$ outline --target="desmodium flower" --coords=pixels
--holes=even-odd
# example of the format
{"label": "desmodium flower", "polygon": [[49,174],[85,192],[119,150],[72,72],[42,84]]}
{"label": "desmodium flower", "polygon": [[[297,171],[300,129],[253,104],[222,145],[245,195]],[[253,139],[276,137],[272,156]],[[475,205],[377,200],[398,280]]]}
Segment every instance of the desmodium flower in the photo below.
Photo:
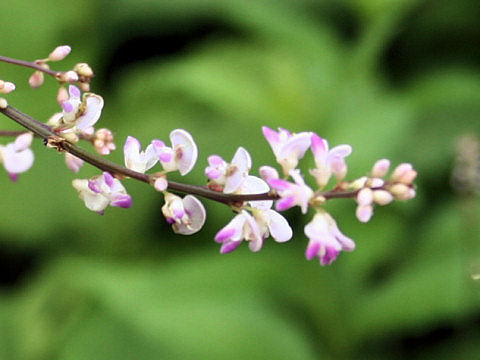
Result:
{"label": "desmodium flower", "polygon": [[158,158],[155,151],[153,144],[149,144],[145,150],[141,152],[141,145],[138,139],[132,136],[128,136],[124,146],[124,154],[125,166],[130,169],[139,172],[144,173],[151,168],[158,162]]}
{"label": "desmodium flower", "polygon": [[30,147],[33,137],[32,133],[25,133],[18,136],[13,143],[10,143],[4,146],[0,145],[0,163],[3,163],[6,170],[12,180],[16,181],[19,173],[26,172],[33,165],[34,155]]}
{"label": "desmodium flower", "polygon": [[205,223],[206,213],[204,206],[197,198],[191,195],[186,195],[183,199],[176,195],[166,192],[165,195],[165,203],[162,208],[162,212],[166,218],[167,222],[171,224],[174,231],[176,233],[187,235],[193,234],[199,231]]}
{"label": "desmodium flower", "polygon": [[[282,215],[271,209],[274,201],[268,200],[263,200],[259,201],[249,201],[251,214],[244,209],[237,215],[223,228],[216,234],[215,241],[222,243],[221,253],[226,253],[236,249],[243,239],[248,241],[250,250],[257,252],[262,248],[265,239],[270,235],[278,242],[284,242],[291,239],[293,232],[287,221]],[[268,185],[260,178],[253,176],[248,176],[236,193],[241,194],[254,194],[267,192],[269,189]]]}
{"label": "desmodium flower", "polygon": [[205,173],[211,183],[223,186],[223,193],[234,193],[243,183],[247,177],[252,165],[251,157],[247,150],[240,146],[235,153],[233,158],[230,164],[226,163],[219,155],[211,155],[208,159],[209,166],[205,169]]}
{"label": "desmodium flower", "polygon": [[332,174],[336,176],[338,180],[342,180],[346,176],[347,168],[344,158],[351,154],[352,149],[350,145],[339,145],[329,150],[329,146],[327,140],[321,138],[316,134],[312,134],[311,139],[311,146],[316,166],[316,169],[310,170],[310,172],[315,178],[319,187],[324,187],[331,178]]}
{"label": "desmodium flower", "polygon": [[296,205],[300,206],[303,214],[307,214],[310,199],[314,196],[314,193],[310,187],[306,185],[302,176],[299,170],[291,170],[290,174],[296,183],[292,183],[282,179],[274,178],[270,178],[268,182],[271,187],[276,190],[280,198],[276,203],[276,209],[279,211],[284,211]]}
{"label": "desmodium flower", "polygon": [[306,235],[309,239],[309,242],[306,251],[306,258],[310,260],[317,256],[318,256],[322,266],[331,264],[337,257],[340,251],[353,251],[355,247],[353,240],[347,237],[340,232],[334,219],[326,212],[319,212],[314,217],[310,223],[306,225],[304,230]]}
{"label": "desmodium flower", "polygon": [[73,187],[78,191],[80,198],[84,201],[86,206],[88,209],[102,214],[108,205],[115,207],[129,208],[132,204],[131,196],[127,194],[126,190],[119,180],[115,178],[107,172],[89,179],[74,179],[72,183]]}
{"label": "desmodium flower", "polygon": [[162,165],[165,171],[169,172],[178,170],[181,175],[185,175],[192,170],[196,162],[198,155],[198,149],[191,135],[187,131],[180,129],[175,129],[170,134],[170,139],[173,147],[166,146],[164,142],[160,140],[153,140],[152,144],[160,162]]}
{"label": "desmodium flower", "polygon": [[264,135],[271,147],[278,163],[282,166],[284,175],[288,176],[289,172],[297,167],[299,159],[303,158],[311,143],[311,137],[312,133],[308,132],[303,132],[296,134],[292,134],[287,130],[281,128],[280,127],[278,133],[268,127],[264,126],[262,129]]}

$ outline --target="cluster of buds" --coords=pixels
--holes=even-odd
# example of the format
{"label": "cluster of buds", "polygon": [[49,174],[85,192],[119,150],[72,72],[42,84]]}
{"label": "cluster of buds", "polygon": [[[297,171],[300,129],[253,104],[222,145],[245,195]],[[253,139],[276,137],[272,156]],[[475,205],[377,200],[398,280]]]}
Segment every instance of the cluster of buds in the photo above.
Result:
{"label": "cluster of buds", "polygon": [[[37,88],[43,85],[45,76],[45,72],[53,73],[56,80],[61,84],[76,84],[82,91],[86,92],[90,91],[90,82],[95,73],[87,63],[79,63],[75,65],[73,69],[68,71],[54,72],[50,70],[49,62],[57,62],[66,58],[71,53],[71,46],[65,45],[56,47],[47,57],[48,58],[38,59],[33,62],[36,66],[41,68],[44,70],[37,70],[29,77],[29,85],[33,88]],[[57,100],[60,104],[67,96],[66,89],[62,86],[60,86],[57,96]]]}
{"label": "cluster of buds", "polygon": [[[345,180],[348,172],[346,159],[352,152],[352,146],[344,144],[331,148],[326,140],[312,132],[293,133],[281,128],[277,131],[263,126],[262,131],[282,171],[266,164],[259,168],[260,177],[251,175],[252,161],[250,154],[245,148],[239,146],[229,163],[218,155],[210,155],[204,172],[207,179],[204,187],[185,185],[174,187],[168,179],[169,174],[178,171],[182,177],[194,169],[198,156],[198,149],[193,137],[184,129],[175,129],[169,135],[171,146],[155,138],[143,149],[139,140],[129,135],[123,148],[125,167],[109,165],[83,153],[81,157],[101,169],[114,169],[88,179],[76,179],[71,182],[88,209],[103,215],[108,206],[126,208],[132,207],[132,199],[120,181],[131,176],[147,182],[164,195],[163,215],[176,233],[188,235],[198,232],[206,221],[205,207],[193,194],[204,196],[229,205],[235,215],[216,235],[214,240],[220,244],[220,253],[230,253],[245,241],[252,252],[261,250],[267,238],[271,237],[278,243],[289,241],[294,234],[287,220],[280,212],[298,206],[302,214],[314,213],[304,230],[308,243],[304,254],[309,261],[317,256],[321,265],[331,264],[342,251],[353,251],[356,243],[340,231],[335,220],[322,206],[330,198],[354,198],[357,204],[356,216],[361,223],[369,222],[373,215],[374,205],[386,205],[395,200],[408,200],[416,196],[413,182],[418,174],[411,164],[403,163],[396,167],[387,179],[391,161],[382,158],[375,163],[369,175],[350,181]],[[67,141],[74,144],[81,139],[89,141],[100,155],[109,155],[115,148],[112,131],[104,129],[95,130],[94,126],[100,118],[104,103],[102,96],[89,92],[93,71],[86,63],[76,64],[74,70],[53,74],[60,83],[69,83],[68,90],[61,86],[56,99],[63,110],[53,115],[47,122],[52,135],[45,139],[47,144],[61,150],[57,143]],[[12,143],[0,147],[0,159],[12,181],[32,166],[34,157],[29,147],[34,136],[30,133],[23,133]],[[37,60],[35,64],[49,71],[47,62],[63,60],[70,52],[70,46],[59,46],[45,59]],[[316,186],[308,185],[299,168],[300,161],[310,150],[316,166],[308,172]],[[68,167],[77,174],[85,161],[66,151],[65,160]],[[37,70],[30,79],[30,86],[37,87],[43,83],[43,72]],[[16,87],[12,84],[0,80],[0,93],[8,93]],[[162,170],[145,174],[158,164],[162,166]],[[334,178],[335,184],[331,191],[324,190]],[[186,193],[183,198],[173,193],[172,189]],[[0,107],[6,108],[7,104],[0,99]]]}
{"label": "cluster of buds", "polygon": [[413,187],[413,182],[418,174],[411,164],[405,163],[398,165],[394,170],[389,179],[384,179],[388,172],[390,167],[390,162],[387,158],[376,161],[372,169],[370,177],[362,177],[351,183],[345,184],[348,188],[358,190],[356,198],[358,205],[356,211],[356,215],[359,221],[364,222],[368,222],[373,215],[373,204],[384,206],[390,203],[395,199],[400,200],[408,200],[414,198],[416,193]]}
{"label": "cluster of buds", "polygon": [[[57,47],[51,52],[47,58],[42,59],[38,59],[34,61],[35,64],[46,70],[50,70],[50,65],[49,67],[48,62],[55,62],[63,60],[67,56],[71,53],[71,47],[67,45]],[[79,79],[79,77],[75,71],[71,70],[66,72],[61,72],[56,75],[57,80],[62,83],[76,83]],[[44,72],[39,70],[38,70],[33,73],[29,79],[29,83],[32,88],[37,88],[44,84]]]}

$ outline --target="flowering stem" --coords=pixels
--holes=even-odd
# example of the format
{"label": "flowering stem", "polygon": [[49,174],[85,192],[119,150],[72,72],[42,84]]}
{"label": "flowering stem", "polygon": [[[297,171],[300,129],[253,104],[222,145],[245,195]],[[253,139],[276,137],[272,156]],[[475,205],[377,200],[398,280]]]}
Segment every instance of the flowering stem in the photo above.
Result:
{"label": "flowering stem", "polygon": [[3,56],[0,56],[0,62],[5,62],[7,63],[25,67],[31,68],[45,73],[54,77],[58,77],[59,75],[63,73],[63,72],[56,71],[49,69],[46,68],[40,65],[35,62],[26,61],[7,57]]}
{"label": "flowering stem", "polygon": [[[152,176],[134,171],[98,156],[94,155],[61,137],[48,126],[23,113],[10,105],[5,108],[0,108],[0,112],[16,122],[44,140],[45,144],[55,148],[59,151],[65,151],[79,158],[103,171],[106,171],[120,178],[129,177],[150,184],[154,180]],[[199,196],[229,205],[238,202],[261,200],[277,200],[279,197],[275,192],[270,192],[259,194],[227,194],[211,190],[205,186],[192,185],[170,181],[169,180],[167,189],[171,191],[195,195]],[[359,190],[351,191],[340,191],[332,190],[321,194],[326,200],[336,198],[354,198]],[[25,131],[0,131],[0,136],[17,136]]]}

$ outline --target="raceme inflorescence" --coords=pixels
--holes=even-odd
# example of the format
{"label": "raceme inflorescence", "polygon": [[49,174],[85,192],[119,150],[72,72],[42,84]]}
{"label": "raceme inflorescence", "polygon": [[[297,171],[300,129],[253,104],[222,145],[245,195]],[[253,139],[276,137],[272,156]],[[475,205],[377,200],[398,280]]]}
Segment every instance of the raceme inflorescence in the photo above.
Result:
{"label": "raceme inflorescence", "polygon": [[[360,222],[366,223],[372,218],[375,205],[385,206],[395,200],[407,200],[415,197],[414,181],[417,173],[410,163],[397,165],[390,174],[390,162],[387,158],[378,160],[367,175],[353,180],[346,180],[348,169],[345,159],[352,153],[351,145],[341,145],[330,148],[328,141],[313,132],[292,133],[282,128],[275,130],[265,126],[261,130],[281,170],[268,165],[259,167],[259,176],[251,175],[252,161],[250,153],[243,146],[238,148],[229,162],[219,155],[210,155],[204,171],[206,178],[206,185],[192,185],[169,180],[169,173],[179,172],[181,176],[188,174],[197,163],[198,149],[193,136],[185,129],[174,129],[169,136],[170,144],[155,138],[144,148],[134,136],[128,136],[123,147],[124,166],[105,159],[116,148],[112,131],[104,128],[96,129],[104,104],[102,96],[90,92],[90,81],[95,74],[87,63],[79,63],[70,71],[55,71],[50,69],[49,62],[60,61],[70,53],[70,46],[58,46],[47,58],[30,62],[0,56],[0,61],[31,68],[35,70],[29,81],[31,88],[43,85],[45,73],[53,77],[61,84],[56,98],[61,110],[43,124],[9,105],[5,98],[0,98],[0,112],[23,126],[27,131],[0,131],[0,135],[15,137],[13,142],[0,146],[0,160],[10,178],[15,181],[34,164],[34,155],[30,147],[34,137],[42,138],[47,147],[55,149],[64,154],[66,166],[77,174],[85,161],[96,167],[102,172],[89,179],[73,179],[72,184],[87,209],[103,215],[108,206],[130,208],[133,201],[122,181],[132,179],[145,182],[164,195],[163,215],[176,234],[190,235],[198,232],[206,221],[206,211],[198,196],[216,201],[230,207],[235,215],[215,236],[215,241],[220,244],[220,253],[232,252],[245,241],[252,252],[258,252],[270,236],[277,242],[287,242],[293,237],[293,231],[282,211],[295,207],[304,215],[314,213],[304,230],[308,243],[305,254],[308,260],[318,257],[321,265],[331,264],[342,250],[351,252],[355,247],[355,242],[340,231],[335,220],[323,207],[326,202],[333,199],[350,198],[356,201],[356,216]],[[299,168],[299,162],[310,151],[316,167],[309,170],[307,181]],[[7,94],[15,90],[15,85],[11,82],[0,80],[0,93]],[[81,141],[91,142],[98,155],[89,153],[77,145]],[[326,187],[334,182],[329,191]]]}

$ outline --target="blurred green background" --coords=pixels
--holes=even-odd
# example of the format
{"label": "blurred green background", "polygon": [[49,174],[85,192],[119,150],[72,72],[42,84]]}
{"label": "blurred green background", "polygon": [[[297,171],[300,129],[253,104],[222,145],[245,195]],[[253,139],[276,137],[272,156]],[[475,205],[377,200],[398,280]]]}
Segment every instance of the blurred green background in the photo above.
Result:
{"label": "blurred green background", "polygon": [[[261,134],[260,126],[284,127],[294,131],[315,131],[333,144],[350,143],[355,151],[349,159],[350,178],[365,175],[376,160],[387,156],[393,163],[412,162],[419,171],[417,199],[377,209],[373,220],[365,225],[355,220],[353,201],[338,201],[327,206],[343,231],[358,243],[354,253],[342,253],[333,265],[322,268],[317,261],[305,262],[303,226],[310,220],[294,209],[286,213],[296,232],[291,242],[281,245],[269,240],[261,252],[253,255],[244,245],[232,254],[220,255],[212,237],[233,216],[223,205],[205,201],[209,217],[202,232],[189,237],[172,234],[161,214],[162,196],[139,182],[124,181],[134,201],[132,210],[109,208],[103,217],[87,210],[70,184],[76,176],[66,169],[62,156],[35,143],[36,164],[13,185],[5,174],[0,179],[2,202],[0,221],[0,359],[330,359],[480,359],[480,283],[471,276],[480,271],[479,174],[480,88],[480,7],[477,0],[360,0],[255,0],[119,0],[37,1],[0,1],[0,55],[31,60],[44,57],[57,45],[70,44],[74,52],[55,68],[66,69],[83,60],[97,71],[91,89],[104,96],[106,105],[99,126],[114,130],[118,149],[110,158],[123,163],[121,148],[127,135],[137,136],[145,145],[153,138],[167,139],[170,130],[181,127],[192,133],[200,148],[198,166],[184,181],[204,183],[203,170],[208,155],[216,153],[229,160],[238,146],[245,146],[254,157],[254,169],[275,159]],[[38,91],[28,88],[29,70],[0,64],[0,78],[17,83],[17,90],[8,97],[11,104],[42,121],[58,110],[55,82],[50,80]],[[0,117],[1,129],[19,129],[8,118]],[[98,172],[86,164],[79,175],[84,179]],[[457,142],[466,135],[473,137],[456,155]],[[310,154],[304,160],[304,171],[313,164]],[[450,184],[454,171],[459,178],[456,189]]]}

